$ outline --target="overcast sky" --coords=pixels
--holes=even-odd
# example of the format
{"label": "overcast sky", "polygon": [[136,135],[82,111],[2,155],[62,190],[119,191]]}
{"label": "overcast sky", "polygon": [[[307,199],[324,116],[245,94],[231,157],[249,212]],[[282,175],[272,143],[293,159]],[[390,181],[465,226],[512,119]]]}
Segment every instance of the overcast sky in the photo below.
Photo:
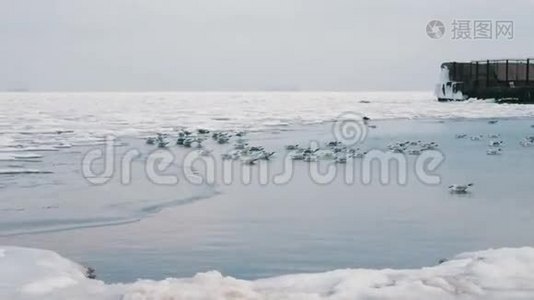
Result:
{"label": "overcast sky", "polygon": [[[288,89],[311,90],[432,90],[438,77],[440,62],[448,60],[465,60],[510,57],[534,57],[534,0],[460,0],[456,1],[412,0],[115,0],[0,0],[0,90],[27,88],[32,90],[55,91],[155,91],[182,90],[265,90]],[[453,19],[473,20],[514,21],[514,38],[510,40],[493,38],[489,40],[452,40]],[[426,33],[426,24],[435,19],[443,21],[447,33],[440,39],[430,39]]]}

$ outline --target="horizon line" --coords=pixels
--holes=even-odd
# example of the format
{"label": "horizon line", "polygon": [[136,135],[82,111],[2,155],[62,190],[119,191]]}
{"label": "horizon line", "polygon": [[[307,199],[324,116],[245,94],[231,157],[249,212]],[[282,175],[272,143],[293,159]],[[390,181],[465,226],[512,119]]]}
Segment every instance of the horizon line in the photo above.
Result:
{"label": "horizon line", "polygon": [[40,90],[30,90],[26,91],[12,90],[14,91],[6,90],[0,91],[0,94],[47,94],[62,93],[69,94],[102,93],[122,93],[126,94],[128,93],[132,94],[139,93],[387,93],[410,92],[433,92],[433,90],[427,90],[156,90],[134,91],[106,90],[70,91],[72,90],[52,90],[48,91]]}

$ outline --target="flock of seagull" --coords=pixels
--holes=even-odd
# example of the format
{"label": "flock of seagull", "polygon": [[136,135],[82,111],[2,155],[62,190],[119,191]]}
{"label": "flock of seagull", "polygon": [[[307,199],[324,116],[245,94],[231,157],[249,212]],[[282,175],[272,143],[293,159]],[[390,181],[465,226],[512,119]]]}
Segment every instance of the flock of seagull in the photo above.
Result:
{"label": "flock of seagull", "polygon": [[[241,160],[243,163],[252,165],[261,160],[270,160],[275,156],[275,152],[265,150],[263,146],[257,146],[249,145],[248,141],[245,137],[247,132],[241,131],[236,132],[228,131],[216,131],[212,132],[207,129],[199,129],[196,131],[180,130],[175,138],[175,144],[188,148],[197,148],[201,155],[206,156],[211,155],[212,151],[204,147],[203,143],[210,138],[219,144],[227,144],[234,140],[233,149],[221,155],[223,160]],[[313,147],[306,147],[295,144],[285,145],[285,149],[288,153],[290,159],[298,161],[311,162],[322,160],[330,160],[340,164],[345,164],[348,160],[364,158],[368,152],[355,147],[348,146],[339,141],[328,141],[323,146]],[[438,148],[438,144],[434,142],[427,143],[420,141],[406,141],[393,143],[387,146],[388,150],[394,153],[405,153],[409,155],[420,155],[423,151],[430,150],[434,150]],[[171,143],[170,141],[173,137],[167,134],[158,133],[155,137],[148,137],[145,144],[155,145],[159,148],[167,148]]]}
{"label": "flock of seagull", "polygon": [[[188,148],[197,148],[201,156],[207,156],[211,155],[212,151],[204,147],[203,143],[210,138],[219,144],[228,144],[231,140],[232,137],[236,137],[235,143],[232,151],[222,154],[222,158],[226,160],[234,160],[241,159],[246,164],[252,165],[261,160],[269,160],[274,156],[275,152],[266,151],[263,146],[250,146],[245,138],[246,132],[242,131],[233,132],[229,131],[216,131],[212,132],[207,129],[199,129],[195,132],[186,130],[180,130],[177,135],[175,144]],[[149,137],[146,139],[146,143],[152,145],[157,145],[158,148],[167,148],[170,143],[168,139],[172,138],[169,135],[158,133],[156,137]]]}
{"label": "flock of seagull", "polygon": [[[270,160],[275,156],[275,152],[265,150],[263,146],[257,146],[249,145],[245,131],[211,131],[207,129],[199,129],[192,131],[181,129],[175,137],[175,144],[188,148],[197,148],[201,156],[208,156],[212,154],[212,150],[206,149],[203,144],[206,140],[211,139],[218,144],[228,144],[233,140],[233,149],[221,155],[223,160],[240,160],[245,164],[252,165],[261,160]],[[297,144],[285,145],[285,149],[292,160],[308,162],[313,162],[321,160],[331,160],[338,164],[345,164],[350,159],[363,158],[369,152],[345,145],[339,141],[330,141],[319,147],[304,147]],[[439,145],[434,142],[424,142],[419,141],[409,141],[397,142],[387,145],[387,149],[394,153],[401,153],[411,155],[419,155],[424,151],[438,149]],[[487,155],[498,155],[502,154],[504,143],[499,134],[487,134],[488,144]],[[159,148],[167,148],[170,144],[173,137],[167,134],[158,133],[155,137],[146,138],[146,144],[155,145]],[[450,193],[467,193],[474,183],[460,185],[456,184],[448,186]],[[482,141],[487,137],[482,135],[469,136],[463,133],[454,135],[456,139],[469,139],[473,141]],[[520,145],[527,147],[534,146],[534,136],[528,136],[520,141]],[[492,120],[488,124],[494,124],[498,121]],[[368,125],[368,118],[363,121]]]}
{"label": "flock of seagull", "polygon": [[[490,134],[486,136],[489,139],[488,144],[488,148],[486,151],[486,155],[498,155],[502,154],[504,143],[504,141],[500,139],[502,137],[498,134]],[[527,136],[520,140],[519,144],[524,147],[530,147],[534,146],[534,136]],[[483,141],[485,137],[484,135],[476,135],[474,136],[470,136],[469,139],[472,141]],[[466,134],[458,134],[454,136],[457,139],[467,139],[468,135]],[[489,124],[495,124],[494,122]]]}
{"label": "flock of seagull", "polygon": [[[504,145],[504,141],[500,139],[502,137],[498,134],[491,134],[487,135],[488,140],[488,148],[486,151],[486,155],[501,155],[503,150],[502,149]],[[465,185],[453,185],[449,186],[449,190],[453,193],[467,193],[469,188],[473,186],[473,182]],[[534,136],[526,136],[518,143],[524,147],[530,147],[534,146]],[[477,135],[471,136],[469,138],[472,141],[480,141],[484,140],[485,136],[483,135]],[[468,138],[467,134],[456,134],[455,137],[457,139],[464,139]],[[495,120],[491,120],[487,122],[490,124],[495,124],[499,121]],[[534,124],[530,126],[534,129]]]}
{"label": "flock of seagull", "polygon": [[[487,137],[490,139],[488,143],[488,149],[486,150],[486,154],[489,155],[500,155],[502,152],[502,147],[504,146],[504,142],[498,139],[500,139],[500,135],[496,134],[489,134]],[[478,135],[474,136],[471,136],[468,138],[472,141],[480,141],[484,140],[485,137],[482,135]],[[464,134],[458,134],[454,137],[457,139],[466,139],[468,135]]]}

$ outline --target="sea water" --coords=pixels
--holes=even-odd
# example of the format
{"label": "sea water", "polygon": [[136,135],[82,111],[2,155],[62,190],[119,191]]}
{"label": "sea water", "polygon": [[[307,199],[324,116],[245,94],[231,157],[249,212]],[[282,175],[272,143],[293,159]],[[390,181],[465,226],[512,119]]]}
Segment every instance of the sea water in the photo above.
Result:
{"label": "sea water", "polygon": [[[416,157],[407,157],[408,179],[406,183],[381,183],[376,179],[366,185],[358,178],[348,185],[342,176],[345,165],[338,165],[340,176],[328,184],[318,184],[309,177],[309,162],[295,162],[291,180],[284,184],[233,181],[229,184],[193,184],[184,180],[173,186],[161,186],[145,178],[141,162],[156,149],[135,136],[121,136],[116,156],[132,148],[143,152],[134,165],[134,179],[130,185],[122,185],[117,178],[99,187],[87,182],[80,173],[82,154],[100,145],[80,146],[42,153],[43,157],[30,161],[20,159],[2,161],[3,168],[29,168],[50,172],[40,174],[14,173],[1,175],[0,244],[52,249],[70,258],[94,267],[99,277],[109,282],[126,282],[141,278],[189,277],[201,271],[216,270],[240,278],[260,278],[277,275],[348,268],[404,268],[430,265],[460,252],[507,246],[533,246],[534,239],[529,230],[534,224],[534,206],[531,187],[534,149],[519,145],[521,138],[534,134],[534,119],[501,119],[494,125],[485,120],[440,119],[373,121],[365,139],[357,147],[384,150],[392,142],[409,140],[434,141],[445,159],[433,173],[440,176],[440,184],[428,184],[420,181],[413,170]],[[249,143],[277,152],[277,157],[270,163],[275,171],[281,170],[286,152],[283,145],[297,143],[304,145],[311,141],[323,143],[333,139],[332,122],[312,125],[296,125],[276,126],[248,134]],[[504,141],[502,155],[493,156],[486,155],[491,134]],[[448,193],[447,185],[475,183],[470,194],[459,195]],[[232,145],[209,144],[217,156]],[[192,150],[171,146],[171,151],[180,157]],[[469,137],[482,135],[481,141],[472,141]],[[465,139],[454,138],[461,133],[468,135]],[[178,158],[176,171],[182,166]]]}

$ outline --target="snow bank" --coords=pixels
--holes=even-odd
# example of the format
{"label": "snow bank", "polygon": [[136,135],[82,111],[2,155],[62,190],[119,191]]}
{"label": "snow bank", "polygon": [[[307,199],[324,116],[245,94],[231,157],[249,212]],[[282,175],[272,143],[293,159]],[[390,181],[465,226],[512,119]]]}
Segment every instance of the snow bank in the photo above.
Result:
{"label": "snow bank", "polygon": [[51,251],[25,248],[11,247],[0,247],[0,299],[8,299],[12,300],[21,299],[77,299],[73,295],[79,295],[81,299],[85,299],[94,292],[105,292],[103,283],[96,281],[88,280],[85,275],[85,268],[60,256]]}
{"label": "snow bank", "polygon": [[198,274],[192,278],[168,279],[161,281],[140,280],[131,284],[107,285],[100,281],[86,278],[84,268],[50,251],[12,247],[0,247],[0,299],[52,299],[56,300],[69,299],[121,299],[125,300],[194,299],[354,299],[534,299],[534,248],[507,248],[460,254],[448,262],[432,267],[410,270],[377,270],[355,269],[339,270],[325,273],[289,275],[252,281],[241,280],[223,276],[215,271]]}

